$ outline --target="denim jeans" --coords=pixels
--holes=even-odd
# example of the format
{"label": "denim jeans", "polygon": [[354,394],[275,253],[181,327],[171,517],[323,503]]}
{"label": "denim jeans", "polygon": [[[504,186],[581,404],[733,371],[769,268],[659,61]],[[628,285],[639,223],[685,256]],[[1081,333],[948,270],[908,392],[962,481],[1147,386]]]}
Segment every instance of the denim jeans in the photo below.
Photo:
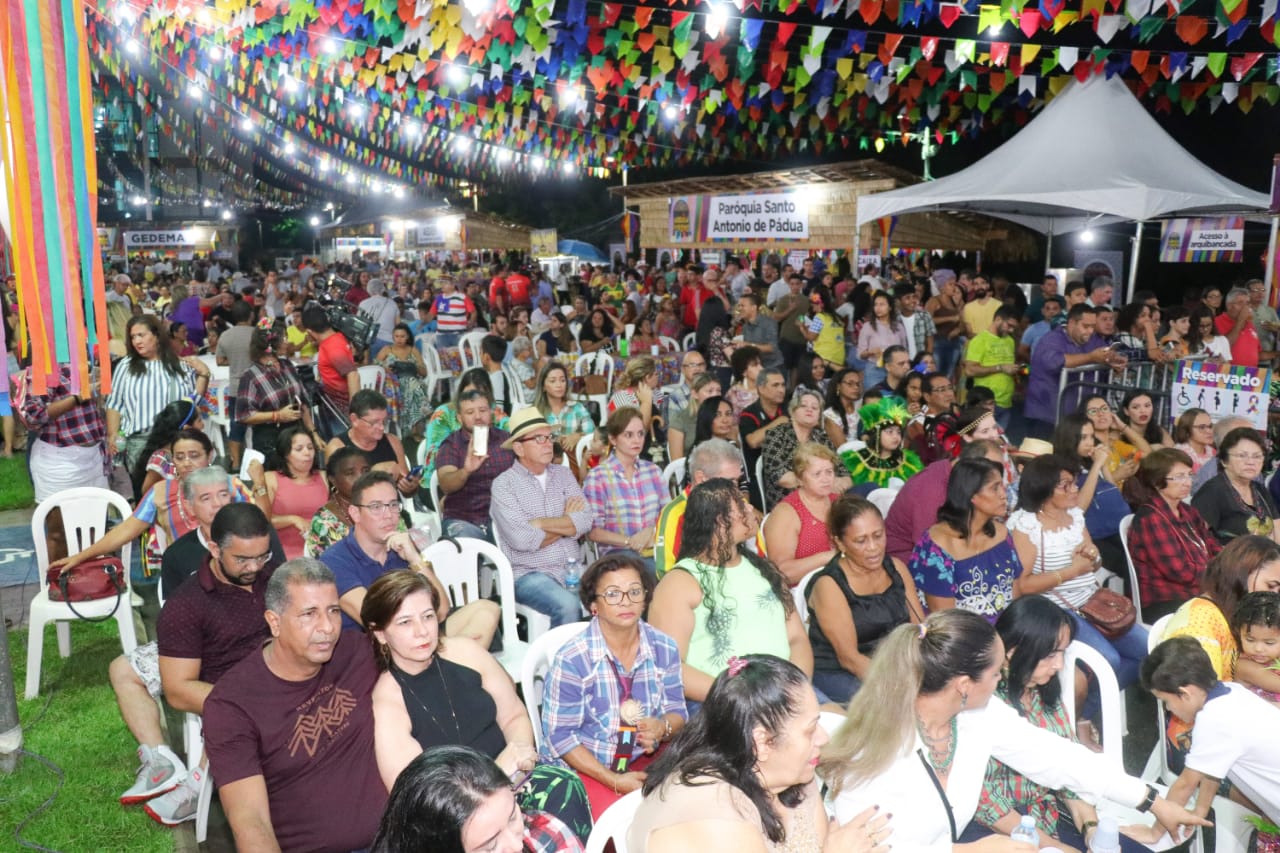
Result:
{"label": "denim jeans", "polygon": [[582,617],[581,603],[576,593],[571,592],[553,577],[538,571],[530,571],[515,580],[516,601],[549,616],[553,627],[580,621]]}
{"label": "denim jeans", "polygon": [[857,677],[848,671],[819,670],[815,669],[812,680],[816,691],[827,696],[834,703],[846,705],[849,701],[859,690],[861,683]]}
{"label": "denim jeans", "polygon": [[934,349],[934,358],[939,372],[947,376],[951,376],[960,359],[965,341],[963,337],[951,338],[944,338],[935,336]]}
{"label": "denim jeans", "polygon": [[478,539],[494,544],[489,525],[478,525],[459,519],[444,518],[442,524],[442,532],[445,537],[458,538],[462,537]]}
{"label": "denim jeans", "polygon": [[[1077,627],[1076,639],[1100,653],[1107,661],[1115,674],[1120,691],[1124,691],[1129,685],[1137,682],[1141,665],[1148,652],[1148,633],[1146,628],[1137,623],[1125,634],[1116,640],[1110,640],[1086,620],[1075,613],[1070,613]],[[1077,714],[1078,719],[1092,719],[1100,708],[1100,701],[1095,684],[1091,680],[1089,692],[1083,711]]]}
{"label": "denim jeans", "polygon": [[994,416],[996,422],[1003,432],[1008,433],[1013,409],[996,406]]}
{"label": "denim jeans", "polygon": [[459,344],[461,337],[461,333],[455,332],[437,332],[434,342],[437,348],[456,348]]}

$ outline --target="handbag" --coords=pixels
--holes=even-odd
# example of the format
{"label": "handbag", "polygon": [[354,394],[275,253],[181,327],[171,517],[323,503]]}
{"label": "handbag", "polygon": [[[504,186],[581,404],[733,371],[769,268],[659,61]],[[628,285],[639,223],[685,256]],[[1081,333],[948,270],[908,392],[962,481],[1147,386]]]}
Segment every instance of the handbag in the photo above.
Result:
{"label": "handbag", "polygon": [[[47,571],[48,594],[50,601],[64,602],[75,616],[88,622],[101,622],[113,619],[126,589],[123,564],[118,557],[102,557],[87,560],[72,568],[50,567]],[[108,599],[114,596],[116,601],[110,613],[100,617],[87,617],[75,609],[73,602],[87,602]]]}
{"label": "handbag", "polygon": [[[1077,614],[1092,625],[1109,640],[1116,640],[1123,636],[1132,628],[1136,621],[1136,610],[1131,600],[1103,586],[1098,586],[1088,600],[1076,610]],[[1043,572],[1044,546],[1044,534],[1042,525],[1039,567]],[[1053,594],[1065,605],[1061,595]]]}

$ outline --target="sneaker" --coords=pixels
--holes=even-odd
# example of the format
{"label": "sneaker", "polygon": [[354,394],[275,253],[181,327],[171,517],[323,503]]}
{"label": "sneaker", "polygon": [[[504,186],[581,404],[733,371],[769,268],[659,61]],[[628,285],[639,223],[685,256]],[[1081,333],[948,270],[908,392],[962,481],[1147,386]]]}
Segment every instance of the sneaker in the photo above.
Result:
{"label": "sneaker", "polygon": [[167,793],[149,801],[144,807],[145,812],[157,822],[167,826],[176,826],[182,823],[196,818],[200,788],[204,780],[203,772],[198,769],[191,772],[183,782]]}
{"label": "sneaker", "polygon": [[170,791],[186,778],[185,766],[167,746],[161,745],[156,747],[139,746],[138,753],[141,764],[134,785],[124,792],[120,797],[121,804],[128,805],[140,803]]}

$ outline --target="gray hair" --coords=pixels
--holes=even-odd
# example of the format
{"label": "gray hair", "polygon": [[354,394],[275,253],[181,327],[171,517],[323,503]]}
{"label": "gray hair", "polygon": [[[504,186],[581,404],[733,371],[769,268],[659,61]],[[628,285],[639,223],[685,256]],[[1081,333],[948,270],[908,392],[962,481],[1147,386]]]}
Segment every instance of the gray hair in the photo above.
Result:
{"label": "gray hair", "polygon": [[171,289],[171,303],[175,307],[181,302],[187,299],[190,295],[188,285],[180,284],[176,284]]}
{"label": "gray hair", "polygon": [[375,278],[370,280],[367,287],[367,292],[372,296],[381,296],[386,294],[386,287],[380,278]]}
{"label": "gray hair", "polygon": [[762,388],[774,377],[778,377],[783,379],[785,385],[785,376],[782,371],[776,368],[765,368],[758,372],[756,383],[757,388]]}
{"label": "gray hair", "polygon": [[195,501],[196,491],[200,488],[219,484],[230,486],[230,478],[228,474],[221,466],[211,465],[191,472],[181,482],[181,493],[184,500],[191,502]]}
{"label": "gray hair", "polygon": [[788,413],[793,414],[799,407],[805,397],[811,396],[817,399],[820,410],[824,402],[821,394],[812,388],[802,387],[795,391],[788,407]]}
{"label": "gray hair", "polygon": [[313,557],[299,557],[286,562],[276,569],[268,582],[265,598],[265,609],[282,616],[289,603],[289,589],[291,585],[311,585],[336,584],[335,576],[328,567]]}
{"label": "gray hair", "polygon": [[1090,291],[1091,293],[1099,291],[1106,287],[1114,286],[1113,279],[1109,276],[1102,275],[1094,278],[1090,284]]}
{"label": "gray hair", "polygon": [[1238,298],[1249,299],[1249,291],[1243,287],[1235,286],[1230,289],[1225,298],[1223,304],[1225,305]]}
{"label": "gray hair", "polygon": [[707,480],[716,477],[725,465],[731,463],[742,464],[742,457],[738,449],[732,444],[724,439],[712,438],[698,444],[689,455],[687,462],[691,480],[694,473],[699,471]]}
{"label": "gray hair", "polygon": [[532,350],[532,344],[527,336],[521,335],[513,338],[510,344],[513,355],[517,355],[523,352]]}
{"label": "gray hair", "polygon": [[1233,415],[1223,418],[1213,425],[1213,434],[1215,446],[1220,444],[1224,441],[1227,434],[1237,428],[1254,426],[1247,418],[1240,416]]}

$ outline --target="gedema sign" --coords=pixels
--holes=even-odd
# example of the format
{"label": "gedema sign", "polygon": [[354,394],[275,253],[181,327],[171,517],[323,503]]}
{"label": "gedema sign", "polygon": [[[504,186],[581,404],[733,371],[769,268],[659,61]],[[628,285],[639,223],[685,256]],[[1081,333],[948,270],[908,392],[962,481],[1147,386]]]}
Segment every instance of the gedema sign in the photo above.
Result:
{"label": "gedema sign", "polygon": [[719,241],[768,241],[807,240],[809,236],[809,209],[804,194],[798,190],[786,192],[722,195],[682,196],[669,200],[669,232],[673,243]]}
{"label": "gedema sign", "polygon": [[197,246],[198,233],[193,229],[183,230],[151,231],[140,231],[125,232],[124,237],[125,250],[138,250],[161,249]]}

